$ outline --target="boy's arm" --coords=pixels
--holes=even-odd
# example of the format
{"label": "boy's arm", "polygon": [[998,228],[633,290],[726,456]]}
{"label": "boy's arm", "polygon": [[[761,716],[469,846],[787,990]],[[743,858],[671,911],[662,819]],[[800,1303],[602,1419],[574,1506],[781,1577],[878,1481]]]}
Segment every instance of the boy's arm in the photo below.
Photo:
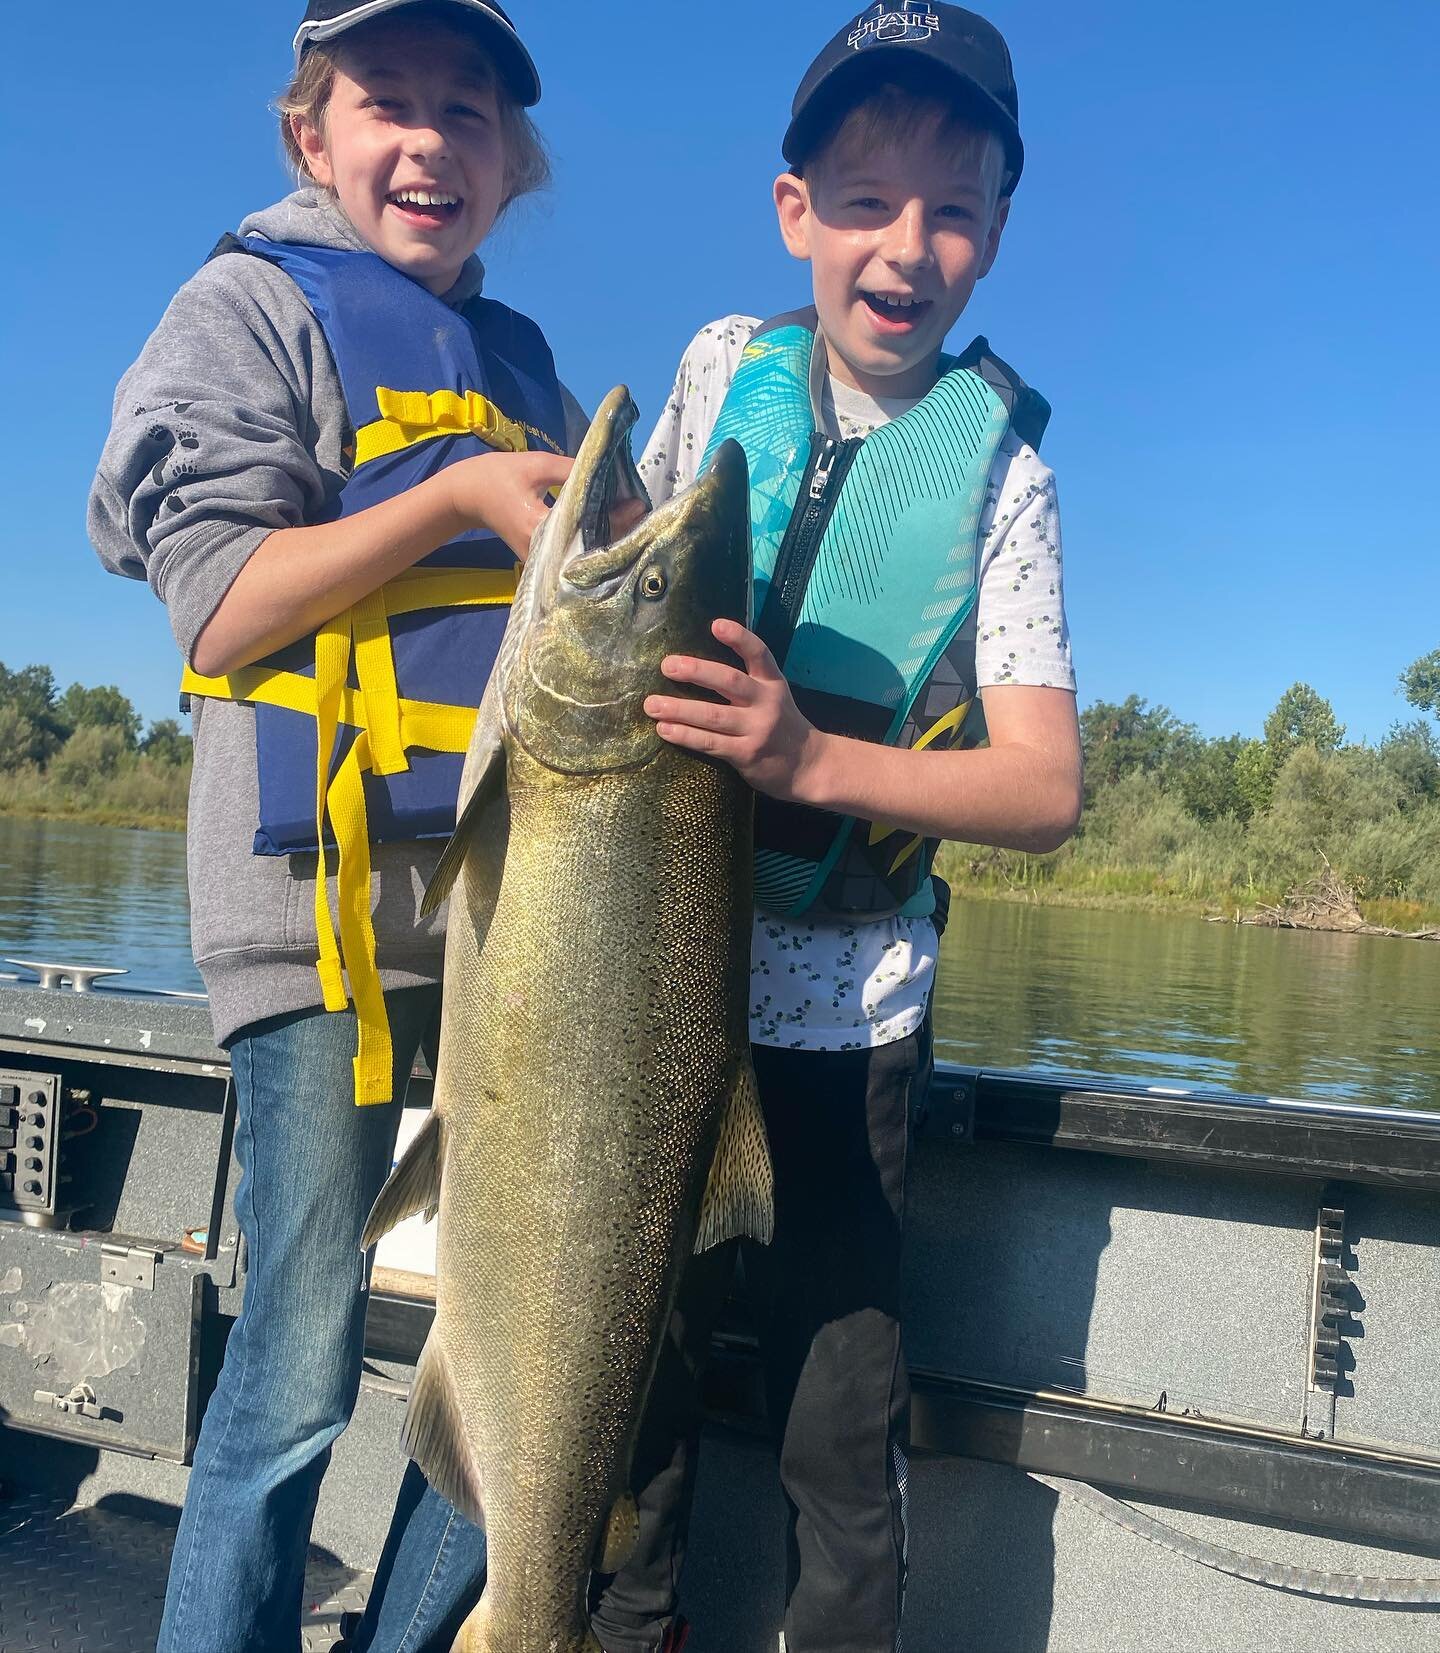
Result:
{"label": "boy's arm", "polygon": [[947,752],[901,750],[827,736],[805,787],[815,795],[802,800],[841,814],[884,823],[930,838],[957,840],[1037,853],[1053,852],[1073,834],[1081,812],[1081,755],[1075,695],[1066,690],[1014,685],[982,692],[990,741],[987,749]]}
{"label": "boy's arm", "polygon": [[1053,475],[1023,443],[1012,441],[997,460],[981,524],[983,543],[976,664],[990,740],[988,749],[946,752],[901,750],[823,733],[803,718],[769,652],[757,637],[732,622],[718,622],[715,635],[742,658],[743,672],[678,658],[664,663],[667,676],[711,688],[726,698],[728,706],[656,695],[647,706],[667,740],[728,760],[761,792],[916,833],[1042,853],[1059,847],[1075,830],[1082,800],[1081,752],[1064,608],[1058,510]]}
{"label": "boy's arm", "polygon": [[902,750],[821,732],[801,714],[769,650],[751,631],[725,619],[713,627],[716,638],[741,658],[743,670],[689,657],[670,657],[662,668],[672,680],[705,688],[723,697],[723,704],[653,695],[645,705],[666,741],[730,763],[753,787],[771,796],[885,824],[927,837],[959,840],[1042,853],[1058,848],[1075,830],[1081,806],[1081,757],[1075,695],[1067,690],[1007,684],[982,692],[991,744],[988,749],[952,752]]}
{"label": "boy's arm", "polygon": [[983,690],[989,746],[975,750],[937,752],[902,750],[824,735],[801,785],[807,795],[798,800],[842,814],[889,824],[926,837],[976,843],[1043,854],[1059,848],[1073,834],[1080,817],[1082,797],[1081,752],[1075,694],[1065,690],[1015,685]]}
{"label": "boy's arm", "polygon": [[571,460],[539,452],[522,454],[489,454],[462,461],[398,496],[352,516],[328,524],[280,530],[269,535],[250,556],[195,641],[191,663],[204,676],[222,676],[265,657],[312,632],[459,535],[477,527],[496,533],[522,561],[534,532],[544,518],[548,491],[569,476]]}
{"label": "boy's arm", "polygon": [[166,605],[180,650],[204,675],[223,675],[303,636],[469,526],[487,525],[521,554],[543,510],[541,496],[568,473],[570,461],[541,455],[486,456],[452,468],[450,480],[342,522],[302,527],[330,514],[346,473],[344,450],[349,433],[343,394],[323,334],[290,278],[261,260],[238,254],[216,259],[183,287],[117,391],[113,423],[90,498],[90,532],[101,560],[116,573],[146,578]]}
{"label": "boy's arm", "polygon": [[[203,675],[221,675],[263,658],[312,631],[462,533],[478,527],[498,535],[522,562],[548,508],[547,495],[568,477],[572,458],[536,453],[483,455],[463,461],[390,501],[335,523],[280,531],[267,538],[252,555],[197,640],[193,663]],[[569,456],[577,453],[590,421],[574,394],[560,386]],[[616,521],[622,529],[630,517],[623,509]]]}

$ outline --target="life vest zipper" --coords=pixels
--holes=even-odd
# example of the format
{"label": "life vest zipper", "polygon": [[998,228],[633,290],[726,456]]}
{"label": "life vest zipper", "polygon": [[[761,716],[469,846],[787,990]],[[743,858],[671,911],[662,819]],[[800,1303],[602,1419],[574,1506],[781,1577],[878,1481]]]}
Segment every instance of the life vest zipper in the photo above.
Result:
{"label": "life vest zipper", "polygon": [[779,664],[784,665],[824,535],[842,491],[844,480],[862,445],[863,438],[835,439],[820,431],[812,435],[810,456],[802,478],[795,508],[779,550],[757,632]]}

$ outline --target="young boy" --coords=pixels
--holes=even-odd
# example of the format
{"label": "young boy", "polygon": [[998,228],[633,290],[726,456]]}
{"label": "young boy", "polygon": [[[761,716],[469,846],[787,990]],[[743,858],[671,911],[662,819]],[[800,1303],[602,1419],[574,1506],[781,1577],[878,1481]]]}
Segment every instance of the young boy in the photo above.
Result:
{"label": "young boy", "polygon": [[[511,203],[546,181],[546,153],[527,112],[541,97],[537,69],[505,11],[491,0],[309,0],[295,40],[296,74],[281,107],[282,138],[303,188],[248,220],[182,288],[122,384],[91,502],[91,537],[109,569],[148,581],[167,606],[197,711],[188,840],[193,939],[220,1043],[229,1048],[237,1100],[238,1216],[247,1252],[244,1300],[202,1428],[174,1549],[160,1653],[266,1653],[298,1647],[306,1547],[322,1475],[357,1398],[365,1316],[361,1229],[390,1167],[411,1060],[439,1005],[444,925],[419,920],[418,903],[454,822],[463,747],[505,624],[517,567],[586,427],[537,324],[485,296],[477,249]],[[461,1557],[466,1585],[478,1589],[485,1541],[411,1471],[363,1642],[373,1649],[448,1647],[470,1602],[433,1599],[434,1555]]]}
{"label": "young boy", "polygon": [[[1055,482],[1035,452],[1049,408],[978,340],[957,362],[941,355],[944,340],[995,259],[1024,159],[1008,48],[987,21],[955,6],[891,0],[848,22],[814,62],[798,92],[774,197],[786,249],[811,265],[814,308],[765,324],[734,316],[704,329],[690,346],[641,470],[657,504],[692,481],[719,440],[737,437],[750,457],[756,586],[755,630],[715,623],[740,670],[680,657],[665,662],[669,678],[715,691],[719,703],[657,696],[647,706],[665,739],[732,764],[757,788],[757,905],[751,1033],[776,1175],[775,1243],[745,1251],[789,1516],[785,1645],[791,1653],[874,1653],[897,1646],[905,1580],[908,1389],[897,1314],[908,1123],[928,1073],[928,1005],[938,947],[932,857],[941,838],[1049,851],[1073,831],[1080,805],[1079,739],[1063,605]],[[608,1653],[680,1648],[685,1626],[674,1615],[698,1432],[697,1382],[727,1267],[700,1260],[688,1281],[662,1361],[636,1461],[643,1529],[635,1556],[600,1601],[594,1627]]]}

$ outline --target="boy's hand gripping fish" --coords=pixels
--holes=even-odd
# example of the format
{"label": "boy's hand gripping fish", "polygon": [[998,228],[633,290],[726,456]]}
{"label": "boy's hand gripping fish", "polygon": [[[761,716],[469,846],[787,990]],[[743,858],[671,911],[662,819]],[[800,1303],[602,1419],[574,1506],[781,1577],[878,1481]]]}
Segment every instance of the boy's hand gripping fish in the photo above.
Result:
{"label": "boy's hand gripping fish", "polygon": [[457,1644],[458,1653],[595,1653],[585,1603],[591,1569],[615,1570],[634,1541],[635,1509],[628,1485],[633,1441],[687,1255],[736,1234],[770,1238],[772,1178],[749,1053],[747,1010],[752,868],[751,794],[731,769],[667,746],[642,708],[647,694],[676,692],[659,671],[666,654],[724,656],[709,629],[716,616],[747,620],[750,568],[747,471],[742,449],[728,442],[700,482],[610,546],[610,510],[619,498],[644,496],[627,445],[637,412],[623,388],[601,407],[558,502],[537,535],[466,761],[461,821],[427,895],[432,906],[451,892],[442,1035],[434,1114],[378,1200],[363,1241],[368,1246],[405,1216],[439,1207],[437,1310],[406,1418],[404,1444],[431,1484],[488,1534],[488,1588]]}

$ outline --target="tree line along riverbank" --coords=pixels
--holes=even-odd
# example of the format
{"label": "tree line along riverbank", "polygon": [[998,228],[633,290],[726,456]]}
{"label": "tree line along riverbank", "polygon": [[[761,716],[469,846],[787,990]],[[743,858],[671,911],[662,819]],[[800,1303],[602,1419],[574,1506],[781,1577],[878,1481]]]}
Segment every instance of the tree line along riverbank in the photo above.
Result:
{"label": "tree line along riverbank", "polygon": [[[1303,683],[1289,689],[1265,721],[1262,738],[1207,737],[1169,711],[1133,695],[1122,703],[1095,703],[1080,714],[1086,771],[1086,813],[1077,838],[1054,855],[1036,856],[963,845],[945,845],[939,865],[959,896],[1243,917],[1277,907],[1321,877],[1353,896],[1353,911],[1366,924],[1409,933],[1440,924],[1440,649],[1402,673],[1401,689],[1415,713],[1374,746],[1351,743],[1329,702]],[[118,688],[73,685],[61,692],[48,666],[0,666],[0,813],[84,820],[117,826],[183,829],[191,765],[191,740],[172,719],[148,725]]]}
{"label": "tree line along riverbank", "polygon": [[945,846],[940,866],[959,892],[1080,906],[1172,910],[1227,917],[1266,917],[1307,927],[1356,928],[1356,922],[1409,934],[1440,926],[1440,654],[1439,649],[1402,673],[1401,689],[1417,716],[1396,724],[1378,746],[1350,743],[1330,704],[1304,683],[1289,688],[1265,721],[1263,738],[1206,737],[1168,711],[1134,696],[1121,703],[1096,703],[1080,714],[1086,765],[1086,812],[1077,837],[1054,855],[1034,856],[961,845]]}
{"label": "tree line along riverbank", "polygon": [[192,741],[173,718],[146,724],[127,697],[115,686],[87,687],[76,682],[61,692],[48,665],[30,665],[13,670],[0,661],[0,813],[44,818],[79,819],[103,825],[184,829],[192,756]]}

